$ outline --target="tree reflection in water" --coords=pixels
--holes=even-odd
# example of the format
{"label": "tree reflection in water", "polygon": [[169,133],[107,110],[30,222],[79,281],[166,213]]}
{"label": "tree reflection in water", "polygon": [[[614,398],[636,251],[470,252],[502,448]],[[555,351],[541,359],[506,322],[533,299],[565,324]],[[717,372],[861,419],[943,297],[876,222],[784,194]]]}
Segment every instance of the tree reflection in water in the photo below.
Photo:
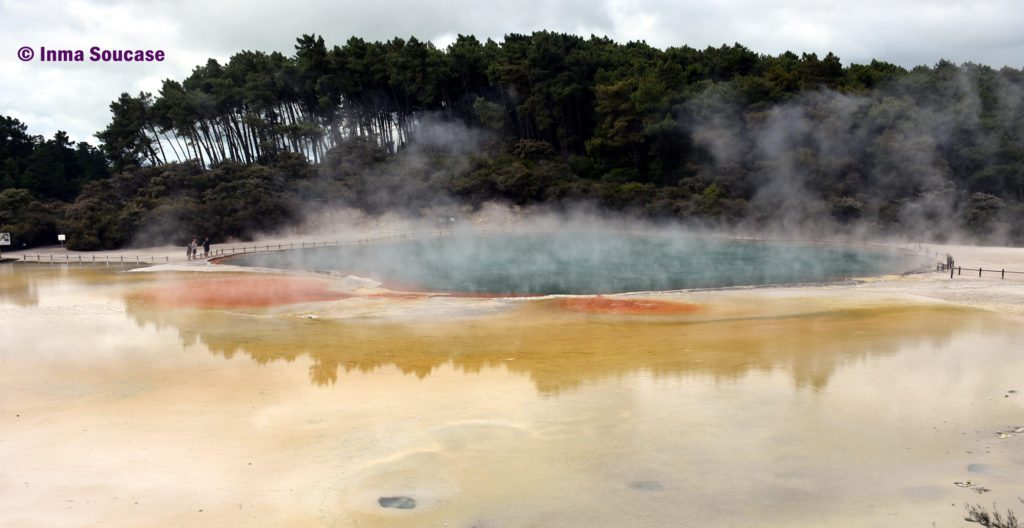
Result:
{"label": "tree reflection in water", "polygon": [[779,316],[701,319],[690,316],[617,316],[570,313],[561,309],[556,301],[521,302],[509,312],[469,318],[426,320],[307,319],[296,315],[259,315],[203,310],[159,310],[128,301],[127,312],[138,325],[173,326],[185,344],[201,343],[214,354],[229,358],[243,353],[259,364],[310,357],[310,381],[318,386],[338,383],[340,373],[369,372],[389,365],[421,379],[446,363],[469,374],[488,368],[503,368],[527,375],[542,393],[558,393],[583,383],[644,371],[656,378],[710,376],[717,380],[733,380],[753,371],[789,371],[796,386],[823,389],[835,371],[844,364],[895,352],[906,346],[927,345],[942,348],[958,330],[983,321],[974,312],[936,305],[894,305],[866,308],[842,308]]}

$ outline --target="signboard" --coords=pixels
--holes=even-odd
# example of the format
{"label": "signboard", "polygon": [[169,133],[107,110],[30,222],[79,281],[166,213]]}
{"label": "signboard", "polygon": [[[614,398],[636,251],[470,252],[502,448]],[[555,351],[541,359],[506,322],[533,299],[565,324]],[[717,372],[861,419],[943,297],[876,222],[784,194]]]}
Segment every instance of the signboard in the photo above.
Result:
{"label": "signboard", "polygon": [[58,234],[57,237],[59,242],[63,242],[66,240],[66,236],[63,234]]}
{"label": "signboard", "polygon": [[11,237],[10,233],[0,233],[0,246],[7,246],[11,245]]}

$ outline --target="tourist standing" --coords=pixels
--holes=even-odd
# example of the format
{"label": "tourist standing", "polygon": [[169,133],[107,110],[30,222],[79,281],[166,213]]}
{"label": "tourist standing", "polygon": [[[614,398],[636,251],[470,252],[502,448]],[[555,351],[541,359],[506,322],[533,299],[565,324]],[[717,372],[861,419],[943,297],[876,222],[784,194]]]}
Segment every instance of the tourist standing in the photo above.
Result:
{"label": "tourist standing", "polygon": [[209,256],[210,248],[210,243],[208,237],[205,237],[204,241],[202,245],[202,246],[204,250],[204,258],[206,258]]}

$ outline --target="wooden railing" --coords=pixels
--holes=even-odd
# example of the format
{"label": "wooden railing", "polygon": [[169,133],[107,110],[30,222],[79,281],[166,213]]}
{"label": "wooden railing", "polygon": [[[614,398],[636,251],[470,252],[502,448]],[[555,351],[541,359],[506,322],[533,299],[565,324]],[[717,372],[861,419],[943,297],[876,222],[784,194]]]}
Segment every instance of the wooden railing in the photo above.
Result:
{"label": "wooden railing", "polygon": [[[413,233],[409,232],[377,237],[343,241],[322,241],[253,245],[244,245],[237,247],[218,248],[211,251],[209,257],[218,258],[241,254],[258,253],[299,249],[307,249],[346,246],[357,246],[372,245],[410,239],[417,235],[422,237],[423,233]],[[433,236],[442,236],[451,233],[447,231],[437,231],[435,235],[433,231],[428,233]]]}
{"label": "wooden railing", "polygon": [[[451,235],[451,230],[431,230],[433,231],[410,232],[350,240],[318,241],[270,244],[259,244],[224,247],[214,249],[208,254],[197,259],[219,258],[252,253],[345,246],[362,246],[379,244],[410,239],[416,237],[437,237]],[[153,264],[170,262],[170,256],[109,255],[57,254],[23,254],[18,257],[23,262],[69,264]]]}
{"label": "wooden railing", "polygon": [[967,270],[972,277],[975,271],[977,271],[977,277],[982,277],[985,272],[992,274],[999,274],[1001,279],[1006,279],[1006,274],[1017,274],[1024,275],[1024,271],[1014,271],[1003,269],[983,269],[980,265],[977,269],[968,267],[958,266],[948,266],[944,263],[936,263],[936,272],[940,272],[949,271],[951,280],[956,274],[956,276],[961,276],[963,270]]}
{"label": "wooden railing", "polygon": [[22,254],[20,257],[23,262],[54,263],[97,264],[118,264],[123,263],[146,264],[164,263],[169,262],[169,257],[165,256],[115,255],[75,255],[69,254],[59,255],[51,254]]}

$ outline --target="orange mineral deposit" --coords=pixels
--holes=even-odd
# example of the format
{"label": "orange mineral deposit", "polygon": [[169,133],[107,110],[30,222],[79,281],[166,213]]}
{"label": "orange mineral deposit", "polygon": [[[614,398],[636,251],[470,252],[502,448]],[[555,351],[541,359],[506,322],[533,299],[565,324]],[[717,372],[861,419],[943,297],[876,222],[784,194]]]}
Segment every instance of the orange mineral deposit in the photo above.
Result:
{"label": "orange mineral deposit", "polygon": [[660,315],[693,313],[700,310],[699,306],[695,304],[667,301],[644,299],[632,299],[612,298],[600,296],[593,297],[565,298],[558,301],[559,306],[566,310],[579,312],[609,314]]}
{"label": "orange mineral deposit", "polygon": [[135,299],[165,307],[220,308],[265,307],[310,302],[329,301],[347,298],[351,295],[329,289],[329,283],[315,278],[257,276],[259,277],[238,277],[190,278],[144,289],[134,295]]}

